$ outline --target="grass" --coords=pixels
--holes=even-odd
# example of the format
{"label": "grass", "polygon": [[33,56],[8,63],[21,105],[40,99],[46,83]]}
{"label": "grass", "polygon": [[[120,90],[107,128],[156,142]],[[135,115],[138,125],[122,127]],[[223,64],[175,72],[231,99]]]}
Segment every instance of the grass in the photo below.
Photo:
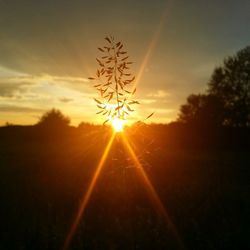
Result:
{"label": "grass", "polygon": [[[0,131],[0,163],[1,231],[0,249],[61,249],[83,195],[86,190],[109,137],[109,133],[105,131],[73,130],[69,133],[63,132],[59,135],[42,136],[38,138],[31,128],[27,128],[26,132],[13,132]],[[249,181],[250,173],[249,169],[250,157],[248,150],[219,149],[182,146],[169,142],[171,136],[161,135],[168,143],[164,143],[154,134],[142,136],[136,133],[133,137],[137,146],[142,154],[143,166],[176,227],[186,249],[248,249],[250,245],[248,238],[250,232],[248,223],[250,207]],[[142,184],[137,177],[130,160],[116,141],[112,148],[106,163],[69,249],[178,249],[176,241],[172,236],[170,229],[155,210]]]}

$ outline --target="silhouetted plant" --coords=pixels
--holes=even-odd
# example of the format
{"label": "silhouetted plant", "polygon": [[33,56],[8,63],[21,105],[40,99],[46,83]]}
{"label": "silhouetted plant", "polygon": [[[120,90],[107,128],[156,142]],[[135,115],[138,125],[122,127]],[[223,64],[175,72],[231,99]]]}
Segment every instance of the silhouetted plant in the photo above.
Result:
{"label": "silhouetted plant", "polygon": [[55,109],[51,109],[42,115],[42,116],[39,120],[37,124],[39,126],[46,127],[50,128],[49,127],[55,128],[56,127],[60,128],[64,128],[70,125],[70,119],[67,117],[63,115],[63,113],[59,110]]}
{"label": "silhouetted plant", "polygon": [[139,102],[132,99],[137,89],[131,85],[134,82],[135,78],[130,71],[130,65],[134,62],[128,61],[129,57],[126,50],[125,52],[122,42],[116,42],[113,36],[105,37],[107,43],[105,46],[97,48],[102,54],[100,58],[96,58],[99,66],[96,72],[96,77],[89,77],[89,79],[95,81],[94,88],[99,92],[99,97],[94,99],[97,104],[97,106],[100,110],[96,113],[106,117],[104,124],[112,119],[126,119],[133,110],[130,105],[139,104]]}

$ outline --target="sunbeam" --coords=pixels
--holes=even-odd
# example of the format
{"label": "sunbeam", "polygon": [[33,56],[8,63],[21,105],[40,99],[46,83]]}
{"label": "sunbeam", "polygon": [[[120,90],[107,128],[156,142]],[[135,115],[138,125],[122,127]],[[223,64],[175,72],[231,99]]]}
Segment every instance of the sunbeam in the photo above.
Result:
{"label": "sunbeam", "polygon": [[176,243],[178,244],[179,249],[185,249],[185,248],[175,226],[172,222],[165,207],[163,205],[155,190],[148,177],[142,166],[128,140],[125,134],[122,134],[122,139],[126,149],[133,160],[139,177],[141,178],[143,182],[145,187],[147,190],[151,200],[152,200],[153,204],[160,215],[163,217],[175,239],[176,239]]}
{"label": "sunbeam", "polygon": [[84,195],[81,203],[75,218],[67,236],[63,247],[62,249],[65,250],[67,250],[72,239],[76,231],[78,225],[83,215],[94,188],[97,180],[103,167],[106,160],[111,147],[115,137],[115,133],[113,133],[108,143],[100,160],[97,167],[93,177],[87,190],[86,194]]}
{"label": "sunbeam", "polygon": [[156,46],[158,42],[163,28],[167,17],[169,4],[167,4],[161,16],[160,22],[159,23],[148,46],[146,53],[144,57],[141,65],[137,74],[137,77],[134,85],[135,88],[139,83],[141,79],[145,69],[149,61]]}

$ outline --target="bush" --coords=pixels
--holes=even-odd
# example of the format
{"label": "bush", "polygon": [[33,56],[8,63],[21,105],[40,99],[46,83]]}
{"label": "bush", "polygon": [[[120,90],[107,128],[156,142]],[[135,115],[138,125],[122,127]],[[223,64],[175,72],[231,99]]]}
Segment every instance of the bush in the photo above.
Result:
{"label": "bush", "polygon": [[55,109],[51,109],[42,115],[37,124],[38,126],[43,127],[56,129],[54,128],[65,128],[69,126],[70,122],[70,121],[69,117],[65,116],[60,110]]}

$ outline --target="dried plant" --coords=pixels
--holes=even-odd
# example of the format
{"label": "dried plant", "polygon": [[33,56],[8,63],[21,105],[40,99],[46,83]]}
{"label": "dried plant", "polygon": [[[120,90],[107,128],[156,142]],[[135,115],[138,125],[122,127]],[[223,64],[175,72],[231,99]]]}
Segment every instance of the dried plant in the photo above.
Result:
{"label": "dried plant", "polygon": [[130,67],[133,62],[130,61],[127,51],[124,50],[124,46],[122,42],[116,42],[113,36],[109,36],[105,38],[106,42],[106,45],[97,49],[101,52],[101,57],[96,58],[98,65],[95,77],[89,77],[90,80],[93,80],[94,84],[94,88],[98,91],[99,97],[94,99],[96,103],[99,110],[97,114],[103,115],[105,118],[104,124],[109,121],[116,119],[125,120],[134,110],[131,106],[135,104],[139,104],[139,102],[133,99],[134,95],[136,91],[136,88],[132,86],[135,79],[135,77],[130,71]]}

